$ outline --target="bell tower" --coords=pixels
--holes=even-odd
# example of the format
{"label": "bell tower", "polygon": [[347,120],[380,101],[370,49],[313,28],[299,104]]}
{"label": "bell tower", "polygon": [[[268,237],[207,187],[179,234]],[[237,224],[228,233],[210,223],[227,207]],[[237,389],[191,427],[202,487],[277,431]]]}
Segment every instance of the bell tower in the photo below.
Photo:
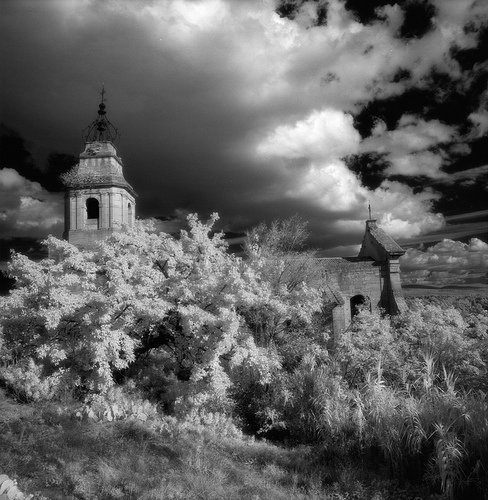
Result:
{"label": "bell tower", "polygon": [[64,239],[80,248],[94,250],[99,242],[112,232],[123,230],[124,225],[132,226],[135,220],[136,194],[132,187],[124,178],[122,160],[117,154],[114,144],[119,136],[117,129],[111,124],[106,115],[105,91],[102,87],[98,116],[83,132],[85,144],[84,150],[79,156],[79,163],[61,177],[66,187],[65,198],[65,229],[63,235]]}

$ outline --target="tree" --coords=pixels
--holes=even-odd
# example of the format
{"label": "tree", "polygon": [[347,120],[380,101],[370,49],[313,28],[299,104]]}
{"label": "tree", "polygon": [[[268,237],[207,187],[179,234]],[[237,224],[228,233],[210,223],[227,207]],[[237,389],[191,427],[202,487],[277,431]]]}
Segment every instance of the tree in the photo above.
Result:
{"label": "tree", "polygon": [[[268,359],[276,361],[266,380],[267,384],[262,384],[263,378],[255,370],[239,369],[234,379],[233,394],[240,419],[249,431],[264,433],[276,437],[284,432],[295,437],[300,418],[288,418],[297,413],[297,398],[290,395],[301,379],[297,373],[304,369],[302,365],[316,364],[321,365],[326,362],[328,355],[326,346],[329,332],[323,320],[323,301],[319,284],[315,281],[315,251],[305,249],[308,235],[307,223],[296,215],[289,219],[277,219],[269,224],[262,223],[248,232],[245,249],[247,265],[258,274],[271,292],[271,300],[242,312],[256,344],[263,349]],[[308,407],[308,401],[303,406]]]}
{"label": "tree", "polygon": [[342,367],[342,374],[351,386],[362,385],[368,374],[380,367],[390,375],[396,375],[401,364],[398,358],[394,334],[389,317],[382,317],[380,312],[370,312],[367,304],[359,307],[358,315],[355,315],[349,328],[339,336],[336,349],[336,358]]}
{"label": "tree", "polygon": [[447,307],[428,303],[417,299],[412,302],[408,311],[400,316],[392,318],[395,335],[398,340],[397,347],[399,354],[404,360],[405,365],[412,374],[418,372],[418,366],[423,364],[423,358],[430,357],[435,364],[436,374],[440,378],[444,369],[458,378],[458,383],[467,389],[473,386],[475,380],[482,380],[486,375],[487,368],[486,359],[483,361],[482,355],[486,350],[486,336],[483,332],[483,328],[479,331],[475,328],[470,328],[470,324],[463,318],[459,310],[451,306]]}
{"label": "tree", "polygon": [[[293,298],[306,312],[307,324],[310,325],[309,316],[320,311],[320,284],[316,283],[315,251],[306,249],[306,241],[309,235],[306,222],[296,215],[288,219],[276,219],[269,225],[262,223],[249,231],[246,238],[245,251],[250,267],[256,270],[272,289],[274,296],[280,300],[287,296],[288,301]],[[299,322],[285,321],[284,315],[276,308],[259,308],[248,311],[247,322],[252,326],[257,341],[263,342],[267,345],[286,333],[305,330],[306,325],[302,324],[299,315],[292,316]]]}
{"label": "tree", "polygon": [[277,297],[275,287],[266,279],[264,261],[255,258],[253,265],[227,252],[222,234],[209,235],[217,214],[205,225],[192,214],[189,218],[189,232],[182,231],[179,239],[154,232],[150,224],[142,223],[107,237],[97,252],[87,252],[50,236],[46,242],[50,257],[37,263],[20,254],[14,254],[8,270],[16,281],[15,289],[0,304],[0,322],[3,326],[5,349],[9,354],[5,363],[18,366],[43,366],[43,375],[53,377],[71,387],[81,387],[89,391],[104,391],[114,383],[114,373],[126,368],[153,349],[162,352],[164,362],[180,381],[186,382],[190,390],[224,394],[230,385],[230,375],[237,366],[247,365],[258,371],[263,379],[279,359],[268,356],[254,340],[253,333],[246,321],[251,311],[264,309],[285,324],[301,321],[307,324],[318,306],[317,293],[304,286],[292,290],[282,287]]}
{"label": "tree", "polygon": [[486,354],[487,350],[486,319],[483,315],[471,316],[468,324],[456,308],[437,305],[416,299],[410,302],[409,310],[402,314],[392,317],[382,316],[380,311],[371,312],[363,308],[353,320],[348,330],[341,335],[337,349],[337,359],[341,364],[344,376],[351,385],[364,382],[367,374],[379,366],[385,379],[396,384],[403,382],[413,383],[422,375],[427,359],[432,365],[432,373],[437,381],[444,379],[444,371],[457,378],[459,385],[467,389],[471,387],[481,388],[487,371]]}
{"label": "tree", "polygon": [[315,265],[316,251],[307,247],[306,243],[309,236],[306,222],[297,215],[287,219],[276,219],[269,224],[262,223],[250,230],[247,234],[245,246],[245,254],[251,263],[265,263],[261,271],[266,273],[267,279],[277,290],[280,286],[285,286],[290,291],[300,286],[304,283],[309,284],[314,281],[316,273]]}

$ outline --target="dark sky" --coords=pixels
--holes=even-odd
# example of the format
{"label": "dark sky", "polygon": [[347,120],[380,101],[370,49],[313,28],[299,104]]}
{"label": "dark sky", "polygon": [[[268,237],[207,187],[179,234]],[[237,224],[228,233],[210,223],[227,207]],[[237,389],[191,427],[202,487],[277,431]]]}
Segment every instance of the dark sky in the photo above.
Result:
{"label": "dark sky", "polygon": [[108,117],[122,135],[117,149],[124,162],[126,178],[139,194],[137,209],[139,217],[174,217],[174,224],[196,211],[203,217],[218,211],[223,229],[240,232],[262,221],[299,215],[310,223],[311,243],[327,255],[354,255],[360,245],[369,202],[380,226],[410,250],[401,266],[412,280],[470,280],[485,275],[488,264],[487,182],[488,178],[488,3],[475,0],[329,1],[211,0],[2,0],[0,7],[2,155],[0,169],[0,239],[61,235],[63,211],[57,176],[83,149],[81,130],[95,118],[103,82],[106,92]]}

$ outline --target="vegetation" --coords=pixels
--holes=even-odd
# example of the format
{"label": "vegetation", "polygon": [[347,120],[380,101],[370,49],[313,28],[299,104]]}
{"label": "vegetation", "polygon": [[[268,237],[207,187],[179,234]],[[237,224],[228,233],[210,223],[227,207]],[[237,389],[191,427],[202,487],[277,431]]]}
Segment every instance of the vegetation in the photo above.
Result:
{"label": "vegetation", "polygon": [[447,303],[434,300],[410,300],[409,312],[393,318],[370,312],[367,303],[329,353],[328,304],[323,304],[320,292],[306,283],[313,253],[300,251],[307,232],[299,218],[259,226],[249,234],[245,261],[228,254],[221,234],[210,235],[215,215],[207,225],[190,216],[190,230],[177,238],[154,233],[147,223],[108,238],[97,253],[84,252],[51,237],[47,241],[51,257],[37,264],[20,255],[13,255],[9,273],[16,279],[16,288],[0,303],[0,383],[8,395],[0,398],[0,473],[18,480],[18,488],[40,499],[278,498],[385,499],[413,498],[482,499],[488,496],[488,315],[486,299]]}
{"label": "vegetation", "polygon": [[385,479],[372,469],[349,462],[337,464],[323,449],[303,445],[292,448],[279,447],[266,441],[243,437],[228,418],[214,414],[191,414],[183,419],[162,416],[144,422],[134,417],[110,422],[77,417],[68,413],[64,405],[49,403],[20,406],[9,401],[3,401],[0,440],[0,466],[13,478],[18,478],[18,485],[27,496],[29,492],[34,500],[60,500],[171,499],[175,500],[214,499],[280,500],[286,498],[301,500],[329,499],[333,500],[358,499],[406,499],[414,495],[427,499],[427,489],[420,487],[406,489]]}

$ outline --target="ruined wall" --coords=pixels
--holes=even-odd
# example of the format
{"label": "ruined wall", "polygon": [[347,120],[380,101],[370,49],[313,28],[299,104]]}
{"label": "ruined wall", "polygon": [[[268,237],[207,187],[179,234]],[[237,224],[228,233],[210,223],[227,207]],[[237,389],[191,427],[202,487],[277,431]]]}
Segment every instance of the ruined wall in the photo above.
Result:
{"label": "ruined wall", "polygon": [[335,304],[332,314],[334,336],[338,335],[348,327],[352,320],[354,312],[354,305],[356,300],[361,302],[361,297],[370,302],[372,311],[383,309],[389,314],[396,314],[403,310],[404,302],[401,288],[398,259],[394,260],[375,261],[371,258],[324,258],[315,260],[315,274],[311,281],[313,285],[324,288],[324,302]]}

